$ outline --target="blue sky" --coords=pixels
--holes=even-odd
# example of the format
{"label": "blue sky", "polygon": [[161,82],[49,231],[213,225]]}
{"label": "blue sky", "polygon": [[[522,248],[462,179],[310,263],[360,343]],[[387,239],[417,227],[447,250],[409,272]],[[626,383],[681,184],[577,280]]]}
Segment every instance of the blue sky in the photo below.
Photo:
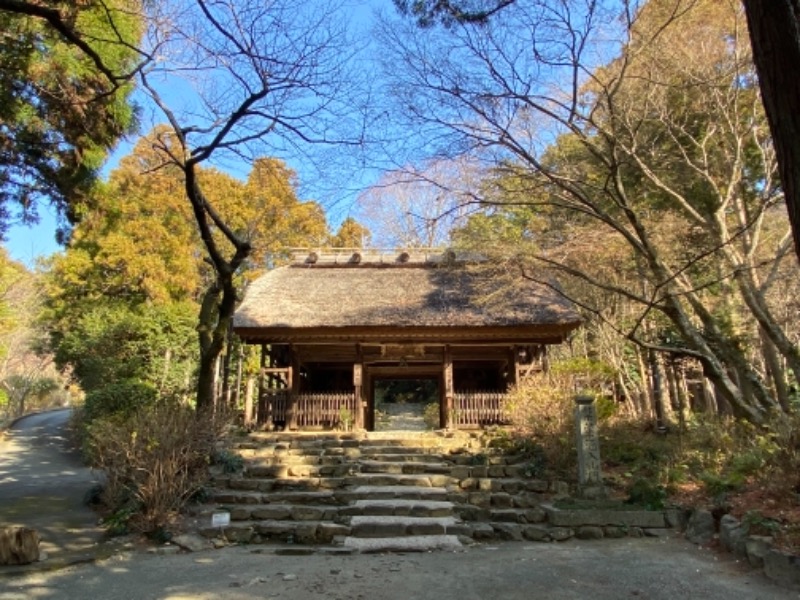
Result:
{"label": "blue sky", "polygon": [[[327,210],[329,220],[334,228],[349,213],[359,190],[368,186],[377,176],[375,171],[365,170],[338,191],[322,186],[315,175],[304,168],[303,161],[288,156],[283,158],[298,173],[301,198],[318,200]],[[56,216],[53,209],[46,205],[39,205],[40,223],[30,226],[17,224],[10,227],[4,245],[13,259],[33,268],[38,258],[47,256],[61,249],[55,240]],[[107,177],[122,157],[129,153],[138,136],[148,132],[155,124],[164,121],[143,97],[136,98],[143,106],[141,127],[138,135],[122,142],[110,156],[103,170],[103,177]],[[391,9],[391,0],[345,0],[351,23],[362,35],[367,34],[372,22],[373,9]],[[243,178],[249,171],[249,164],[229,164],[215,166]],[[174,99],[185,96],[185,92],[171,82],[166,97]]]}

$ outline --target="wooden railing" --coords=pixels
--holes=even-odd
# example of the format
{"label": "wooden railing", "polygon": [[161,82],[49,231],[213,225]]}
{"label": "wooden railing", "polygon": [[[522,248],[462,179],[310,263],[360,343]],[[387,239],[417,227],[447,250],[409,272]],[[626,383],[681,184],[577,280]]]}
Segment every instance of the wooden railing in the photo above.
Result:
{"label": "wooden railing", "polygon": [[[301,428],[309,427],[342,428],[346,425],[352,427],[356,414],[356,405],[354,393],[308,393],[295,396],[295,416],[297,425]],[[349,419],[349,423],[342,423],[343,417]]]}
{"label": "wooden railing", "polygon": [[[290,418],[290,400],[294,400],[294,425],[300,428],[320,427],[330,429],[352,427],[356,416],[356,402],[354,393],[312,393],[298,394],[292,398],[288,390],[263,390],[262,395],[262,400],[266,410],[265,420],[288,427]],[[343,418],[348,422],[343,422]]]}
{"label": "wooden railing", "polygon": [[505,392],[483,391],[464,391],[454,393],[453,412],[453,425],[457,428],[469,428],[504,424],[508,423],[508,417],[505,405],[506,396]]}
{"label": "wooden railing", "polygon": [[259,423],[265,424],[269,423],[274,424],[280,424],[285,426],[290,394],[289,390],[281,389],[264,389],[261,394],[261,401],[259,406],[263,408],[264,413],[258,415],[258,419]]}

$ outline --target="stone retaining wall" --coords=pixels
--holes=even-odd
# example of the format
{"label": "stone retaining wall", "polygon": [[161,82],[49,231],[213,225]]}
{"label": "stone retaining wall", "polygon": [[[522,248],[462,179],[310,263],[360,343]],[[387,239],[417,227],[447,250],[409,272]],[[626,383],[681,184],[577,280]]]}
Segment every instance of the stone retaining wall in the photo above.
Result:
{"label": "stone retaining wall", "polygon": [[772,538],[768,536],[750,535],[747,528],[731,515],[723,515],[718,524],[710,511],[698,509],[691,512],[685,531],[686,539],[699,545],[711,544],[716,538],[724,549],[745,560],[754,567],[761,568],[767,577],[781,586],[800,591],[800,556],[783,551],[774,547]]}

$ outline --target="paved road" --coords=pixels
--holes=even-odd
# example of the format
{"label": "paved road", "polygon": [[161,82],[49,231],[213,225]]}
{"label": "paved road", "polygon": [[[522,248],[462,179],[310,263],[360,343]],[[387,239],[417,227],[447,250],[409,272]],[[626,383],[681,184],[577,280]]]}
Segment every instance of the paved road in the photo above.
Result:
{"label": "paved road", "polygon": [[0,579],[0,600],[84,600],[88,599],[139,600],[242,600],[256,598],[279,600],[533,600],[537,599],[558,600],[790,600],[800,598],[800,593],[782,589],[741,564],[678,539],[642,538],[586,542],[574,541],[547,544],[505,543],[494,546],[478,546],[460,553],[444,552],[399,555],[305,556],[281,556],[258,547],[233,547],[223,550],[168,556],[128,553],[91,564]]}
{"label": "paved road", "polygon": [[23,525],[37,529],[42,537],[41,549],[47,553],[48,560],[59,559],[66,554],[83,553],[93,549],[104,532],[97,526],[97,515],[83,504],[84,493],[97,481],[94,474],[83,465],[77,452],[69,446],[65,427],[72,411],[65,409],[32,415],[17,421],[0,442],[0,523],[7,525]]}

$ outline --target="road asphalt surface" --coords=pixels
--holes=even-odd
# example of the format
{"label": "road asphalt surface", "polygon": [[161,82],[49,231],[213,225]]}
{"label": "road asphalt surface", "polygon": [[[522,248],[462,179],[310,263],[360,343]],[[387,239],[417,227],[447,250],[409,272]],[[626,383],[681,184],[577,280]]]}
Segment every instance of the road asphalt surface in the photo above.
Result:
{"label": "road asphalt surface", "polygon": [[493,546],[479,545],[460,552],[388,554],[286,556],[255,546],[165,556],[134,552],[120,554],[108,559],[54,571],[45,571],[0,578],[0,600],[98,599],[211,600],[240,600],[257,598],[276,600],[414,600],[418,599],[457,600],[587,599],[596,600],[783,600],[800,598],[800,594],[776,586],[757,573],[728,558],[677,539],[631,539],[535,544],[509,542]]}
{"label": "road asphalt surface", "polygon": [[[800,600],[800,592],[783,589],[730,555],[695,546],[678,537],[612,539],[535,544],[519,542],[481,544],[456,552],[345,555],[321,551],[306,555],[290,555],[285,552],[309,551],[300,547],[238,546],[186,554],[155,554],[134,544],[102,542],[96,515],[82,504],[83,495],[96,479],[69,448],[63,430],[70,411],[59,411],[27,417],[16,424],[0,444],[0,523],[23,524],[41,530],[44,549],[51,554],[45,561],[24,567],[0,567],[0,600],[124,600],[214,600],[272,599],[377,600],[404,599],[467,600],[568,599],[615,600],[625,599],[668,600]],[[92,562],[80,562],[85,555]]]}
{"label": "road asphalt surface", "polygon": [[18,420],[0,439],[0,526],[20,525],[37,529],[42,539],[40,546],[48,560],[62,560],[69,556],[74,559],[78,556],[91,554],[103,536],[103,531],[98,525],[98,516],[84,504],[85,493],[97,482],[97,475],[83,465],[79,453],[72,448],[68,439],[67,426],[72,410],[64,409],[31,415]]}

